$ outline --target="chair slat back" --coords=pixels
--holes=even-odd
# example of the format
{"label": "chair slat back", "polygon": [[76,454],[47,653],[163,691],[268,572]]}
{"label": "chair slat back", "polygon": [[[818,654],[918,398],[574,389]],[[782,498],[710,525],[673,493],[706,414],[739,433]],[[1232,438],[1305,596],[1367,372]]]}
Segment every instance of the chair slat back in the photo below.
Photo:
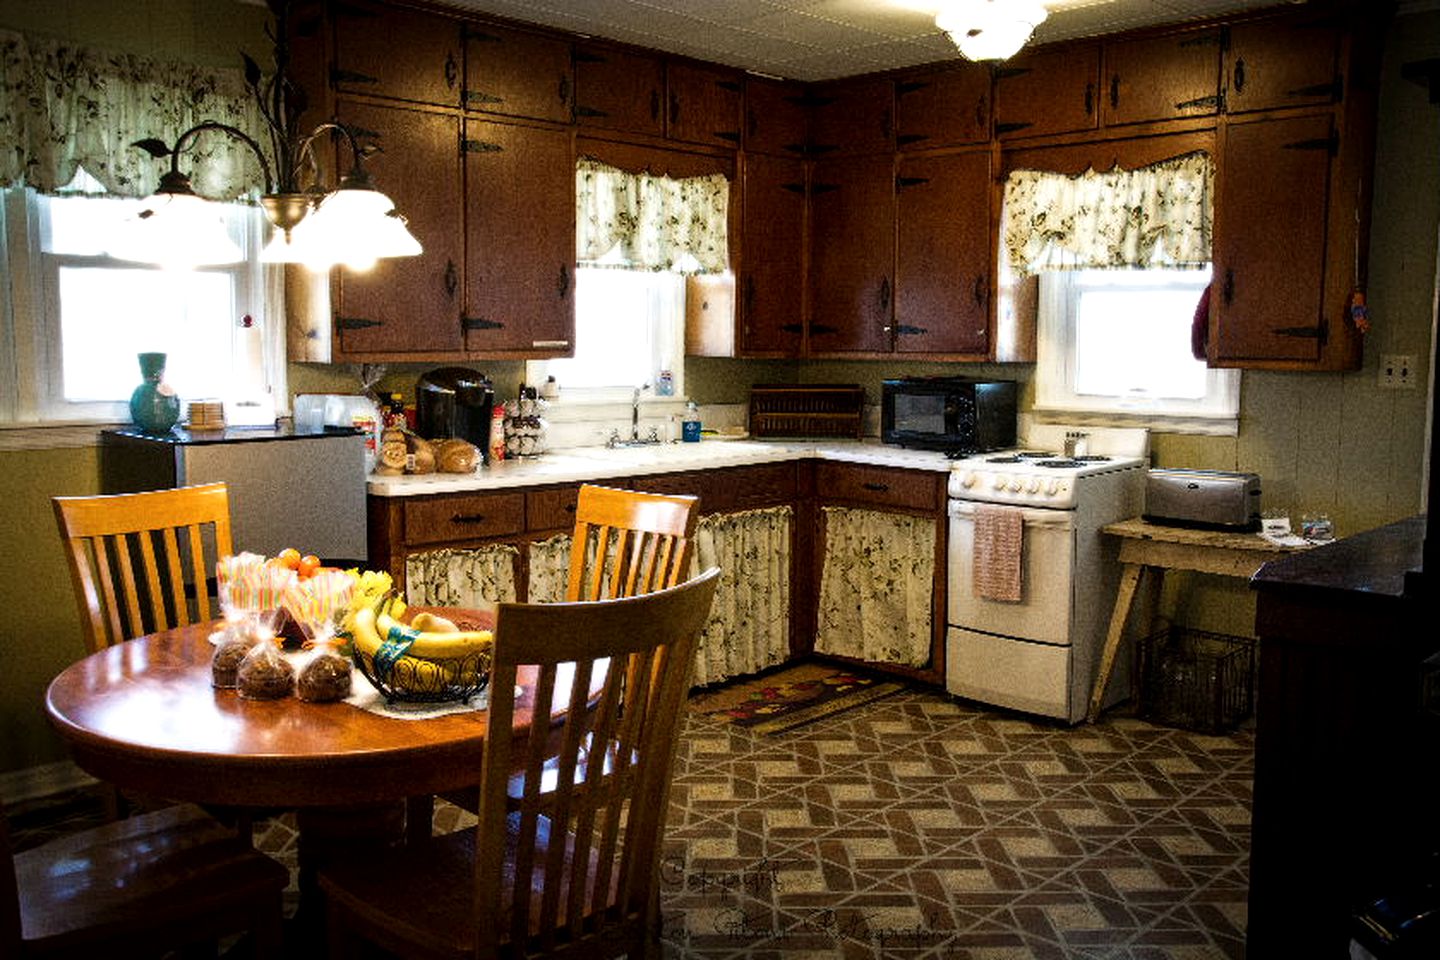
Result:
{"label": "chair slat back", "polygon": [[87,647],[91,653],[135,636],[212,618],[208,586],[218,558],[233,552],[227,486],[219,483],[151,492],[87,497],[57,497],[52,499],[84,625]]}
{"label": "chair slat back", "polygon": [[656,494],[585,484],[580,489],[571,551],[566,600],[574,601],[626,597],[674,586],[687,576],[695,530],[698,519],[698,497]]}
{"label": "chair slat back", "polygon": [[[547,953],[563,942],[568,952],[584,941],[605,946],[604,955],[637,954],[657,917],[652,916],[671,769],[698,636],[708,617],[719,570],[714,567],[694,579],[660,591],[628,598],[549,604],[501,604],[498,608],[477,830],[477,914],[486,955],[506,945],[507,956]],[[534,721],[527,739],[514,736],[515,682],[522,664],[539,668],[531,706]],[[603,677],[598,697],[586,702],[596,676]],[[579,946],[577,957],[591,952]],[[508,795],[519,784],[519,797]]]}

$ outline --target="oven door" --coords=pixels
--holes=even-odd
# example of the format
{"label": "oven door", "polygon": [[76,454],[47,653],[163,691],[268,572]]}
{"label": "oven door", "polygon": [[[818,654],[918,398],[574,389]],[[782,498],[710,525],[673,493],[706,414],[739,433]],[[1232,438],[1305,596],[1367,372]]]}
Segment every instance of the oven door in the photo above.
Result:
{"label": "oven door", "polygon": [[975,502],[951,499],[948,508],[950,519],[947,571],[948,624],[976,631],[1054,645],[1066,645],[1070,643],[1075,545],[1073,512],[1069,510],[1020,508],[1023,519],[1021,555],[1021,599],[1018,603],[992,600],[979,596],[974,587]]}

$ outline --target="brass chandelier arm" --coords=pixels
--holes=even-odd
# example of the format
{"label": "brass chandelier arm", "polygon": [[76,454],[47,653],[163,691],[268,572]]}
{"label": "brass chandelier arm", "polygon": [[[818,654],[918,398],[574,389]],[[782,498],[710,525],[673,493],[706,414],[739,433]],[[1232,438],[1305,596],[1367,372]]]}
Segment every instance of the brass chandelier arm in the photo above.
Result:
{"label": "brass chandelier arm", "polygon": [[[183,193],[193,193],[189,175],[181,172],[179,168],[180,155],[187,149],[189,141],[195,140],[203,132],[213,130],[224,133],[248,146],[260,164],[265,181],[266,194],[274,192],[274,180],[271,168],[259,143],[252,137],[234,126],[214,121],[204,121],[182,132],[177,139],[174,149],[170,151],[171,161],[171,170],[162,177],[158,192]],[[154,150],[146,144],[154,142],[142,140],[132,144],[154,154]]]}

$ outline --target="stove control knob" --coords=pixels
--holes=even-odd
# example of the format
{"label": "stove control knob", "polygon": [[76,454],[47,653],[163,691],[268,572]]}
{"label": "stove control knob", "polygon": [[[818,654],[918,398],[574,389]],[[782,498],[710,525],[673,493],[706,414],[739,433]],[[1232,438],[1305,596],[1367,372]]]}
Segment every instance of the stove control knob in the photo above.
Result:
{"label": "stove control knob", "polygon": [[1033,477],[1029,479],[1026,485],[1027,492],[1036,493],[1041,489],[1041,482],[1039,478]]}
{"label": "stove control knob", "polygon": [[1053,478],[1049,480],[1046,489],[1046,493],[1051,496],[1053,496],[1060,492],[1061,486],[1061,482],[1057,479]]}
{"label": "stove control knob", "polygon": [[978,476],[972,471],[966,471],[960,478],[960,484],[962,488],[969,489],[975,485]]}
{"label": "stove control knob", "polygon": [[1020,492],[1023,487],[1023,480],[1019,477],[1014,477],[1009,484],[1009,489],[1013,492]]}
{"label": "stove control knob", "polygon": [[1003,475],[998,473],[993,476],[992,485],[995,490],[1001,491],[1007,488],[1007,478]]}

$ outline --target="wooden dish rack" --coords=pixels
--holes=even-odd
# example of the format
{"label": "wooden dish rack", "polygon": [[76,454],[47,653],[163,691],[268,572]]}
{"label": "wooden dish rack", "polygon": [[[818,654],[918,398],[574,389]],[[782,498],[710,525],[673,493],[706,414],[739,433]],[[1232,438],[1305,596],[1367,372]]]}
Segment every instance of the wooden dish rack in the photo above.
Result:
{"label": "wooden dish rack", "polygon": [[752,386],[749,407],[749,432],[752,437],[841,438],[859,439],[862,435],[865,394],[862,386],[850,384],[805,385],[768,384]]}

